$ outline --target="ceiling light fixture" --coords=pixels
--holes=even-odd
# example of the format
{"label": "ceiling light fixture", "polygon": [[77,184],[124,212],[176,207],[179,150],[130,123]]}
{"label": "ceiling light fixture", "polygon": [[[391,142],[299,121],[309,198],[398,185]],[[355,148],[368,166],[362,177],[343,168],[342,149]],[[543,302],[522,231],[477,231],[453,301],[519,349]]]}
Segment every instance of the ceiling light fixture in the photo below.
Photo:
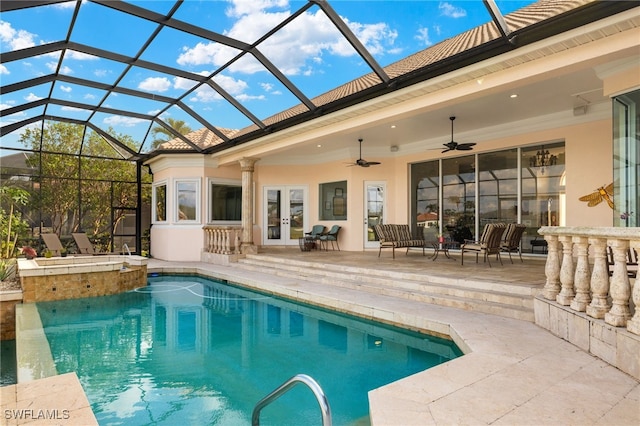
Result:
{"label": "ceiling light fixture", "polygon": [[536,152],[536,154],[530,157],[530,167],[541,167],[541,174],[544,174],[545,168],[557,164],[557,156],[550,154],[549,150],[545,150],[543,145],[541,149]]}

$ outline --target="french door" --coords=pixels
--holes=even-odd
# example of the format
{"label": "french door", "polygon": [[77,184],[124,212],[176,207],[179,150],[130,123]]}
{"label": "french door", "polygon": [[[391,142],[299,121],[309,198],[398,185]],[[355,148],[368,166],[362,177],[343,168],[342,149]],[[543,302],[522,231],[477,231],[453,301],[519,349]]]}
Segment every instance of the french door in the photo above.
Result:
{"label": "french door", "polygon": [[264,186],[264,204],[263,213],[264,211],[263,224],[263,245],[298,245],[298,239],[304,235],[306,225],[308,222],[308,190],[306,186]]}
{"label": "french door", "polygon": [[365,181],[364,185],[364,210],[365,214],[364,221],[364,248],[379,248],[379,243],[374,232],[374,225],[385,223],[385,204],[386,182],[380,181]]}

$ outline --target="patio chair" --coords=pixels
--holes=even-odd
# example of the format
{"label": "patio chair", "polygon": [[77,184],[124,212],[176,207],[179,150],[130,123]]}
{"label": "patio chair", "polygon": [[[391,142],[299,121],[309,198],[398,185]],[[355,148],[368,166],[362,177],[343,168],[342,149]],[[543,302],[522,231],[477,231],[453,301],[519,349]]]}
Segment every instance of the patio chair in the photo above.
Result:
{"label": "patio chair", "polygon": [[61,256],[62,252],[64,248],[57,234],[53,233],[46,233],[41,235],[41,237],[48,250],[55,256]]}
{"label": "patio chair", "polygon": [[314,225],[311,230],[311,231],[304,234],[305,236],[305,240],[309,242],[310,241],[311,241],[315,244],[320,244],[320,236],[324,234],[327,228],[323,225]]}
{"label": "patio chair", "polygon": [[340,231],[342,227],[334,224],[326,234],[322,234],[320,237],[321,244],[324,244],[326,250],[328,250],[328,243],[331,242],[332,250],[334,250],[334,241],[340,252],[338,241],[339,230]]}
{"label": "patio chair", "polygon": [[91,242],[88,237],[86,233],[83,232],[79,233],[71,233],[78,248],[78,252],[81,254],[94,255],[99,255],[118,254],[116,253],[100,252],[96,250]]}
{"label": "patio chair", "polygon": [[511,255],[512,252],[518,252],[521,262],[523,262],[522,256],[521,245],[521,240],[526,228],[525,224],[509,223],[504,233],[504,239],[501,244],[501,251],[508,252],[511,263],[513,262]]}
{"label": "patio chair", "polygon": [[502,261],[500,256],[501,248],[501,242],[502,236],[506,228],[506,225],[502,223],[490,223],[484,226],[483,232],[479,240],[477,241],[466,240],[461,246],[461,265],[463,265],[464,259],[464,253],[470,251],[476,253],[476,263],[478,263],[478,254],[483,253],[485,263],[489,263],[490,268],[491,264],[489,258],[490,255],[495,254],[502,266]]}

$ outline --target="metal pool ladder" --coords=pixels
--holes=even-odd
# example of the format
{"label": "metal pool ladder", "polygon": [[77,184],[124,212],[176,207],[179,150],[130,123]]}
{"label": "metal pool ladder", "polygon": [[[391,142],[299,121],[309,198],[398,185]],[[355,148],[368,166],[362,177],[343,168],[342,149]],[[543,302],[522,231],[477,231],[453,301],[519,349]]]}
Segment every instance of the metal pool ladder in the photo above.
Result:
{"label": "metal pool ladder", "polygon": [[307,385],[313,393],[319,403],[322,414],[322,422],[323,426],[332,426],[331,410],[327,399],[322,389],[316,381],[308,375],[302,374],[298,374],[289,379],[261,400],[256,405],[253,410],[252,417],[252,426],[259,426],[260,411],[265,407],[288,391],[291,388],[300,383]]}

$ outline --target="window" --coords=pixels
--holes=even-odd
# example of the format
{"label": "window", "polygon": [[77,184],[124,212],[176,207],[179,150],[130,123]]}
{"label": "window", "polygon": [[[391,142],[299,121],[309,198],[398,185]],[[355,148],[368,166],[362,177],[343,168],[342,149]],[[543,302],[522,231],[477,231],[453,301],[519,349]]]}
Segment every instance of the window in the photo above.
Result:
{"label": "window", "polygon": [[197,222],[200,220],[199,215],[199,192],[200,180],[177,180],[175,184],[176,192],[176,216],[175,218],[177,222]]}
{"label": "window", "polygon": [[241,181],[231,180],[221,180],[217,179],[209,181],[209,217],[208,221],[211,223],[219,223],[240,222],[242,218],[242,190]]}
{"label": "window", "polygon": [[425,232],[442,224],[442,232],[458,242],[473,238],[480,233],[486,224],[492,222],[520,222],[528,227],[524,237],[525,245],[537,235],[537,229],[547,224],[565,226],[565,156],[564,141],[535,146],[518,148],[411,164],[411,175],[412,225],[425,228]]}
{"label": "window", "polygon": [[615,205],[613,226],[628,227],[637,227],[640,213],[640,193],[639,189],[640,183],[640,140],[639,136],[640,110],[640,89],[614,98],[613,109],[613,145],[614,157],[613,161]]}
{"label": "window", "polygon": [[152,196],[153,198],[153,204],[155,207],[152,212],[153,216],[153,222],[163,222],[167,221],[167,187],[166,182],[161,182],[155,185],[154,183]]}
{"label": "window", "polygon": [[338,182],[324,183],[319,185],[319,220],[347,220],[347,181],[340,181]]}

